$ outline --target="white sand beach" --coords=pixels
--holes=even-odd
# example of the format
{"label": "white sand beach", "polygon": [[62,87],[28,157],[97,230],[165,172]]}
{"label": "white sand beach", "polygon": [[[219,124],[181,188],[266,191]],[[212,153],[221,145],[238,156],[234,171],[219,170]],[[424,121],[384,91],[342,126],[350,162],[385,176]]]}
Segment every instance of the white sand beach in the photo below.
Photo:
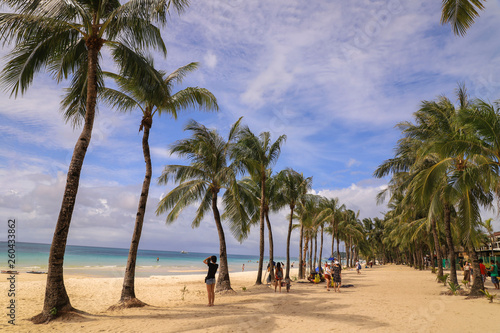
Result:
{"label": "white sand beach", "polygon": [[[207,307],[206,289],[203,280],[204,275],[187,275],[140,278],[136,279],[136,294],[139,299],[147,303],[148,307],[110,311],[106,310],[120,298],[122,278],[92,278],[66,275],[65,282],[73,307],[89,313],[83,317],[68,321],[57,320],[48,324],[34,325],[27,319],[39,313],[42,308],[46,275],[19,274],[16,278],[17,290],[16,326],[9,325],[4,314],[0,323],[0,330],[11,332],[309,332],[313,331],[346,332],[491,332],[500,309],[500,298],[490,304],[485,298],[467,300],[461,296],[441,296],[441,292],[447,290],[444,286],[435,282],[435,275],[427,271],[419,271],[405,266],[387,265],[363,270],[360,276],[353,270],[343,270],[343,284],[353,284],[352,288],[343,288],[341,293],[327,292],[324,283],[318,285],[294,282],[290,293],[276,293],[268,286],[254,286],[257,272],[231,273],[231,281],[235,294],[216,295],[215,307]],[[8,284],[2,281],[0,285],[2,307],[6,310]],[[485,286],[492,292],[496,292],[489,280]]]}

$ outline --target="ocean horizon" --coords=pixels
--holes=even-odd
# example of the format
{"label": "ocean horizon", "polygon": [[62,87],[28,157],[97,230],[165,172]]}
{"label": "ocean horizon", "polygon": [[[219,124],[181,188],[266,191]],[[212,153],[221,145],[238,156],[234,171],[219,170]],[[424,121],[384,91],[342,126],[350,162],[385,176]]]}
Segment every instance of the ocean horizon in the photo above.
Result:
{"label": "ocean horizon", "polygon": [[[67,245],[64,262],[64,272],[68,274],[74,274],[92,277],[123,277],[128,257],[128,249],[118,248]],[[206,267],[203,263],[204,259],[214,254],[219,258],[218,253],[210,253],[175,251],[145,250],[139,249],[137,254],[136,267],[136,277],[148,277],[156,275],[173,275],[202,274],[206,273]],[[14,270],[24,273],[30,271],[36,271],[47,272],[48,258],[51,244],[16,242],[16,262]],[[244,263],[246,271],[257,271],[259,257],[251,255],[234,255],[228,254],[228,264],[230,272],[241,272]],[[0,242],[0,247],[6,250],[0,265],[2,270],[10,270],[7,265],[7,242]],[[275,257],[275,262],[286,262],[286,257]],[[268,262],[269,256],[264,258],[264,269]],[[291,258],[292,262],[298,262],[298,258]]]}

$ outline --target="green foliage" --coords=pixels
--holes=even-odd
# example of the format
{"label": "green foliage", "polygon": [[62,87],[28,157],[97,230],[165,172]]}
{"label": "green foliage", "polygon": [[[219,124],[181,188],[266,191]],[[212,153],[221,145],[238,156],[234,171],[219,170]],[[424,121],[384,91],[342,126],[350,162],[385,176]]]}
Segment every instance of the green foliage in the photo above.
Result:
{"label": "green foliage", "polygon": [[465,286],[463,287],[467,287],[469,283],[469,281],[467,280],[462,280],[461,283]]}
{"label": "green foliage", "polygon": [[434,267],[431,268],[431,273],[436,274],[437,274],[437,269]]}
{"label": "green foliage", "polygon": [[493,302],[494,298],[498,297],[497,296],[496,294],[491,294],[485,289],[486,290],[481,290],[481,291],[486,297],[490,302],[491,303]]}
{"label": "green foliage", "polygon": [[55,316],[58,312],[57,308],[55,307],[53,307],[50,311],[49,313],[50,315]]}
{"label": "green foliage", "polygon": [[445,274],[441,276],[437,276],[436,280],[442,283],[446,286],[446,283],[448,279],[449,275],[450,274]]}
{"label": "green foliage", "polygon": [[449,290],[455,295],[457,295],[458,290],[460,289],[460,285],[458,284],[456,284],[450,281],[448,284],[449,285],[448,290]]}
{"label": "green foliage", "polygon": [[243,286],[242,288],[241,286],[242,290],[242,291],[246,291],[247,289],[247,288]]}

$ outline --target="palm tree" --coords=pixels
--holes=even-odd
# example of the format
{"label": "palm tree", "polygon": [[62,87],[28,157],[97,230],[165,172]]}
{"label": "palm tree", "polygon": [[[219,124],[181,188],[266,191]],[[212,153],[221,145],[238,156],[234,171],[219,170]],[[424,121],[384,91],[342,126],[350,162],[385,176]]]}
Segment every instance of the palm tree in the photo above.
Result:
{"label": "palm tree", "polygon": [[206,212],[211,208],[218,232],[220,252],[220,268],[216,287],[217,291],[232,290],[230,282],[227,260],[227,254],[225,236],[217,203],[219,191],[224,190],[225,202],[232,201],[233,206],[240,212],[240,225],[232,225],[231,230],[238,238],[245,234],[248,219],[240,203],[239,192],[236,176],[236,168],[234,164],[229,162],[229,153],[239,131],[241,117],[231,128],[227,142],[214,130],[210,130],[195,121],[190,121],[184,129],[193,132],[191,138],[177,141],[171,148],[171,153],[184,157],[191,161],[190,166],[178,165],[167,165],[159,178],[159,184],[167,184],[170,179],[180,184],[160,200],[156,211],[157,215],[168,212],[166,223],[172,223],[185,208],[196,203],[200,203],[191,227],[198,227]]}
{"label": "palm tree", "polygon": [[[251,226],[259,223],[260,219],[261,199],[262,190],[261,189],[261,182],[253,177],[246,177],[238,182],[240,191],[240,197],[250,219],[249,226]],[[269,235],[269,269],[271,281],[274,281],[274,248],[272,228],[269,216],[270,210],[277,211],[279,206],[278,206],[277,202],[279,195],[279,185],[276,180],[276,176],[271,176],[269,169],[266,179],[266,185],[264,202],[264,213]],[[229,209],[222,215],[223,219],[228,219],[233,223],[238,223],[239,216],[238,211],[236,216],[231,215],[234,211],[233,209]],[[227,203],[230,207],[230,203]]]}
{"label": "palm tree", "polygon": [[287,236],[287,250],[286,273],[285,278],[290,279],[290,245],[293,222],[294,210],[298,202],[300,202],[312,185],[312,177],[305,178],[302,173],[300,173],[290,168],[286,169],[281,171],[277,176],[277,182],[280,184],[281,202],[282,207],[288,206],[290,210],[289,221]]}
{"label": "palm tree", "polygon": [[139,131],[143,131],[142,145],[144,158],[146,165],[146,170],[137,211],[134,230],[132,237],[119,305],[128,307],[145,305],[135,297],[135,269],[137,253],[143,225],[152,173],[151,159],[149,145],[149,135],[155,114],[161,115],[166,112],[176,119],[178,111],[189,108],[198,107],[203,110],[218,110],[217,102],[213,94],[203,88],[189,87],[175,93],[172,91],[175,83],[181,84],[184,77],[189,73],[197,69],[199,63],[191,63],[176,70],[168,76],[162,72],[156,73],[151,62],[151,72],[155,73],[155,77],[164,77],[163,82],[153,81],[151,85],[145,85],[142,79],[132,76],[125,76],[109,73],[105,73],[109,77],[113,78],[120,88],[120,91],[104,87],[101,97],[114,107],[123,112],[139,109],[143,113]]}
{"label": "palm tree", "polygon": [[450,23],[452,27],[454,34],[464,36],[477,17],[479,16],[479,11],[484,9],[484,3],[487,0],[443,0],[442,9],[441,24],[445,24]]}
{"label": "palm tree", "polygon": [[45,297],[42,313],[32,318],[35,323],[45,322],[73,310],[64,285],[63,272],[63,265],[66,243],[79,184],[80,175],[85,155],[91,139],[98,90],[102,87],[102,73],[99,61],[103,45],[109,47],[114,61],[124,73],[132,76],[150,78],[144,73],[145,65],[141,58],[133,51],[137,48],[146,49],[152,47],[165,54],[166,50],[159,29],[152,24],[153,19],[164,23],[171,4],[180,13],[187,5],[187,0],[132,0],[124,4],[117,0],[71,0],[67,1],[51,0],[44,1],[32,0],[11,0],[4,3],[12,10],[8,13],[0,13],[0,34],[7,43],[16,43],[0,76],[2,82],[16,97],[18,93],[23,94],[32,82],[35,74],[46,67],[58,81],[72,77],[69,96],[62,102],[66,110],[66,120],[72,119],[75,126],[83,120],[83,128],[74,149],[67,176],[66,185],[49,256],[48,272]]}
{"label": "palm tree", "polygon": [[286,135],[281,135],[275,142],[271,142],[271,134],[268,132],[263,132],[258,136],[252,133],[248,127],[244,127],[240,132],[237,144],[232,148],[231,156],[238,165],[239,170],[245,170],[249,173],[251,177],[259,181],[261,185],[260,206],[260,244],[258,272],[256,283],[258,285],[262,284],[262,273],[264,254],[264,238],[266,191],[266,183],[267,175],[272,165],[274,165],[279,157],[282,145],[286,139]]}
{"label": "palm tree", "polygon": [[491,257],[494,257],[494,250],[493,252],[494,244],[494,228],[492,223],[493,219],[491,218],[489,218],[482,223],[482,226],[485,228],[488,235],[491,247]]}

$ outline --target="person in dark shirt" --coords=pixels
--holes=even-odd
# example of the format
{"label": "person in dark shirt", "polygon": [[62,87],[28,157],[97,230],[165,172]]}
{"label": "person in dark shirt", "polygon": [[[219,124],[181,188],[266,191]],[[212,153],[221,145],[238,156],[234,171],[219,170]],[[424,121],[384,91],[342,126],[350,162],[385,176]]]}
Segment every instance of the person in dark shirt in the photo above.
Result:
{"label": "person in dark shirt", "polygon": [[217,258],[214,254],[213,256],[207,258],[203,261],[208,267],[208,272],[205,281],[207,287],[208,299],[208,306],[214,306],[215,290],[215,281],[216,283],[215,275],[217,271],[218,267],[218,264],[216,264]]}

